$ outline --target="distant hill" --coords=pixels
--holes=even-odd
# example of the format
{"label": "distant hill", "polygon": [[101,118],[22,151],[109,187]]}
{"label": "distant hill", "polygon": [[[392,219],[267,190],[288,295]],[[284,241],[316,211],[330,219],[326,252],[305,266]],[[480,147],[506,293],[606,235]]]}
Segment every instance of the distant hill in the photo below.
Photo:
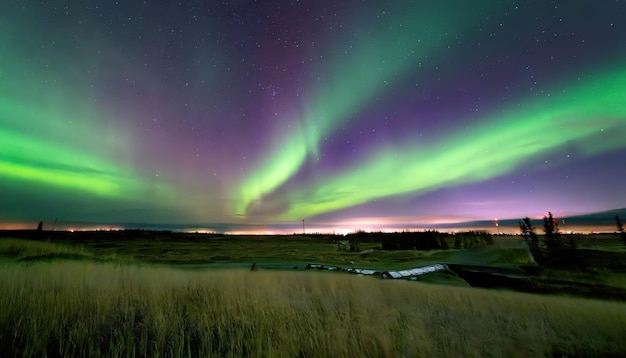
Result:
{"label": "distant hill", "polygon": [[567,222],[581,224],[608,224],[615,225],[615,215],[619,216],[622,222],[626,221],[626,208],[618,209],[576,216],[566,217]]}
{"label": "distant hill", "polygon": [[[561,223],[564,219],[565,223],[561,225],[561,229],[565,231],[581,231],[581,227],[587,229],[582,231],[616,231],[615,215],[619,216],[622,222],[626,225],[626,208],[617,209],[580,215],[561,217],[557,215],[555,217]],[[480,221],[475,221],[459,223],[441,224],[434,226],[438,229],[455,228],[461,227],[476,230],[488,228],[491,232],[495,225],[494,220],[482,220]],[[498,222],[501,228],[509,227],[517,227],[519,222],[522,218],[514,219],[503,219]],[[541,224],[539,219],[533,219],[534,226],[540,230]]]}

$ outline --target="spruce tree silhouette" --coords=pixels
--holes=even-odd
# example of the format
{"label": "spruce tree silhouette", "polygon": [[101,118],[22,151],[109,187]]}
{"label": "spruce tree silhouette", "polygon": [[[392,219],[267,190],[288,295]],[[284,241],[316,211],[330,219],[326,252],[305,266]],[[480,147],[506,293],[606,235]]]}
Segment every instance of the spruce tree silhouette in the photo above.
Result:
{"label": "spruce tree silhouette", "polygon": [[558,252],[561,248],[561,240],[557,220],[554,219],[552,213],[549,211],[548,216],[544,216],[543,220],[544,222],[544,232],[545,234],[544,239],[544,243],[549,253],[553,254]]}
{"label": "spruce tree silhouette", "polygon": [[536,233],[535,234],[535,229],[532,225],[530,217],[526,217],[522,219],[524,221],[519,222],[520,229],[526,240],[530,239],[530,241],[533,246],[534,247],[538,247],[539,243],[538,237]]}

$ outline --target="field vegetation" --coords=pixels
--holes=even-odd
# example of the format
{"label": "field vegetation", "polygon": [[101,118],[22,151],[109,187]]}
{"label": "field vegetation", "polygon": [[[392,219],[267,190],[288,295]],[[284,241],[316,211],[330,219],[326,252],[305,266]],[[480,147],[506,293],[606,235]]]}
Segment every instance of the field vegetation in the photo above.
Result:
{"label": "field vegetation", "polygon": [[342,266],[355,264],[359,267],[377,269],[394,269],[407,268],[426,262],[439,262],[452,254],[454,250],[436,250],[422,251],[418,250],[392,251],[382,250],[380,240],[373,239],[359,242],[359,250],[354,252],[338,250],[338,241],[344,240],[344,236],[336,235],[303,236],[299,235],[267,236],[244,235],[236,236],[197,234],[180,234],[165,232],[131,231],[119,232],[91,232],[85,233],[47,232],[39,237],[25,237],[32,240],[36,239],[42,243],[51,242],[62,245],[66,248],[80,248],[86,250],[95,257],[104,259],[115,258],[155,264],[173,265],[244,262],[260,262],[322,263]]}
{"label": "field vegetation", "polygon": [[385,356],[580,356],[625,355],[626,351],[623,334],[626,328],[626,303],[601,301],[423,284],[404,281],[385,281],[372,278],[320,273],[232,270],[193,272],[161,267],[149,267],[126,264],[58,261],[33,263],[1,263],[0,269],[0,356],[50,357],[55,356],[330,356],[340,357]]}
{"label": "field vegetation", "polygon": [[[601,254],[605,245],[610,259],[602,266],[591,268],[595,258],[578,271],[555,267],[531,265],[522,251],[509,240],[500,245],[511,249],[500,250],[488,245],[470,250],[384,251],[375,241],[359,243],[361,252],[339,252],[333,237],[232,237],[193,235],[174,240],[166,234],[152,236],[142,233],[132,237],[107,236],[98,234],[74,237],[66,234],[35,240],[0,238],[0,357],[121,356],[309,356],[366,357],[395,356],[532,357],[571,356],[626,356],[626,301],[535,294],[372,278],[322,272],[260,270],[253,272],[248,269],[190,270],[177,268],[179,263],[233,262],[308,261],[386,269],[411,267],[448,260],[475,260],[501,267],[535,267],[539,275],[577,282],[598,283],[625,288],[624,273],[620,271],[619,261],[626,250],[600,238],[579,240],[579,249]],[[442,282],[426,278],[423,282]]]}

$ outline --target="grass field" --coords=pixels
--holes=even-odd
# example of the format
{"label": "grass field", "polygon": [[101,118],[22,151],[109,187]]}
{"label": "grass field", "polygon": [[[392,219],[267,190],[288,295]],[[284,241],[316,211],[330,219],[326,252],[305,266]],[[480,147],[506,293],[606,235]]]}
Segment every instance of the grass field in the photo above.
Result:
{"label": "grass field", "polygon": [[[359,250],[355,252],[338,251],[337,241],[346,239],[342,236],[305,236],[295,235],[273,236],[256,236],[252,235],[234,236],[194,234],[181,234],[162,232],[129,231],[131,232],[91,232],[87,233],[45,232],[38,240],[87,250],[96,257],[105,258],[127,259],[142,262],[161,264],[191,264],[249,262],[285,262],[322,263],[342,266],[353,265],[363,268],[391,270],[411,268],[422,265],[456,260],[458,250],[432,250],[428,251],[412,250],[384,251],[379,240],[359,242]],[[467,258],[482,264],[484,255]],[[506,241],[520,242],[519,237],[502,239]],[[490,257],[489,261],[497,261],[497,257]],[[448,243],[453,248],[453,240]]]}
{"label": "grass field", "polygon": [[[248,261],[295,260],[307,255],[327,263],[361,259],[375,265],[393,264],[406,267],[455,254],[462,259],[481,258],[497,262],[523,260],[518,251],[492,251],[480,248],[470,252],[371,252],[367,254],[339,252],[332,242],[300,237],[281,246],[277,240],[251,237],[233,239],[205,237],[173,242],[160,238],[141,237],[122,241],[84,240],[78,245],[70,240],[40,241],[0,238],[0,357],[111,356],[246,356],[371,357],[390,356],[425,357],[434,356],[457,357],[626,356],[626,302],[620,302],[438,285],[316,272],[251,271],[238,269],[189,271],[163,266],[172,257],[181,257],[183,262],[209,261],[216,256]],[[623,284],[623,274],[616,274],[607,268],[599,268],[618,285]],[[589,272],[571,272],[569,279],[595,280]],[[149,259],[153,254],[171,252],[167,260]],[[622,248],[609,246],[613,254],[619,255]],[[597,250],[605,243],[597,240],[593,244]]]}
{"label": "grass field", "polygon": [[123,264],[75,262],[3,263],[0,268],[0,356],[119,356],[313,356],[317,357],[444,356],[484,357],[517,356],[578,356],[625,355],[626,303],[621,303],[432,285],[401,281],[384,281],[371,278],[320,273],[227,270],[195,272]]}

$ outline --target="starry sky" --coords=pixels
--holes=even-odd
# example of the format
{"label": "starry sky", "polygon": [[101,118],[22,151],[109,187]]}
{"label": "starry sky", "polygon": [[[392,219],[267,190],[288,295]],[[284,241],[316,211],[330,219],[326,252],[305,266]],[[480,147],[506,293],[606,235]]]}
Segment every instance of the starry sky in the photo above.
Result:
{"label": "starry sky", "polygon": [[223,232],[274,232],[301,227],[304,219],[313,231],[412,228],[477,220],[539,218],[549,211],[561,217],[626,207],[626,2],[618,0],[588,1],[401,1],[368,0],[270,1],[27,1],[3,1],[0,5],[0,227],[43,221],[102,224],[127,223],[187,225]]}

